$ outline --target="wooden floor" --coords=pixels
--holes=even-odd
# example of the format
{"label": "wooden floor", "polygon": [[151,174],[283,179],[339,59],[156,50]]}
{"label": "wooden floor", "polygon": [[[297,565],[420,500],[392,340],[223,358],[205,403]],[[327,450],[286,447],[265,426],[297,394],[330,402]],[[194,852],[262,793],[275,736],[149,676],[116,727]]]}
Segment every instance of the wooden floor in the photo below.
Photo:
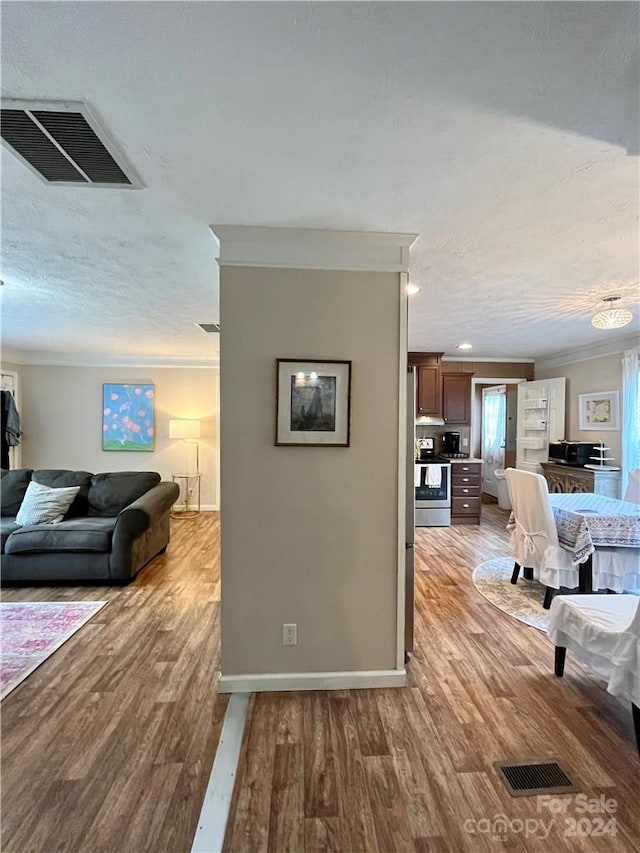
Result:
{"label": "wooden floor", "polygon": [[[630,708],[608,695],[601,686],[570,662],[563,680],[553,677],[553,650],[545,635],[498,611],[472,588],[471,571],[479,562],[506,554],[505,513],[494,504],[484,506],[482,527],[421,528],[417,537],[417,641],[407,689],[393,690],[259,694],[253,696],[224,850],[228,853],[303,851],[458,853],[469,850],[564,851],[640,851],[640,764],[635,747]],[[573,800],[565,816],[536,810],[536,798],[511,798],[491,765],[497,760],[557,757],[576,773],[590,798],[603,794],[617,801],[616,836],[588,837],[585,833],[614,828],[606,814],[580,814]],[[489,828],[482,822],[502,814],[514,822],[501,838],[479,830]],[[518,820],[544,821],[545,825],[529,823],[528,838]],[[582,837],[569,835],[574,828]]]}
{"label": "wooden floor", "polygon": [[[493,505],[483,507],[483,526],[419,529],[417,538],[416,649],[406,690],[257,694],[252,698],[225,845],[225,851],[292,851],[459,853],[470,850],[563,851],[640,851],[640,765],[635,748],[630,711],[569,660],[564,680],[552,677],[553,650],[543,634],[504,615],[474,591],[470,571],[481,561],[506,554],[505,513]],[[109,599],[109,604],[2,703],[2,850],[8,853],[139,853],[189,853],[227,702],[216,695],[219,637],[218,515],[206,513],[195,519],[174,521],[170,549],[127,588],[100,587],[5,590],[4,600]],[[492,768],[494,760],[557,756],[576,773],[590,797],[602,794],[617,801],[617,837],[571,837],[566,819],[581,817],[572,806],[565,816],[536,811],[535,800],[510,798]],[[500,839],[467,830],[501,813],[511,820],[556,820],[546,840],[532,829],[527,839],[517,823]]]}
{"label": "wooden floor", "polygon": [[2,735],[2,823],[1,848],[4,853],[30,853],[60,851],[71,853],[137,853],[141,851],[181,853],[191,848],[225,710],[227,697],[217,698],[217,672],[219,664],[219,514],[206,513],[194,519],[172,520],[172,539],[167,552],[152,563],[127,587],[14,588],[3,590],[4,601],[65,600],[109,600],[107,605],[1,703]]}

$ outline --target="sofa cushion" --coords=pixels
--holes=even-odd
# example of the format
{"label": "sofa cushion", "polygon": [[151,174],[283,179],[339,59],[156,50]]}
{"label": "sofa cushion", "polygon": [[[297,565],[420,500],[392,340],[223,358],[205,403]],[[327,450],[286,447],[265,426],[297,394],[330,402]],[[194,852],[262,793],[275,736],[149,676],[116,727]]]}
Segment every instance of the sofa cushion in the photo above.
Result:
{"label": "sofa cushion", "polygon": [[91,481],[92,473],[84,471],[76,471],[64,469],[38,469],[33,471],[32,479],[38,483],[54,488],[63,488],[79,486],[80,490],[74,500],[65,517],[69,518],[79,516],[86,516],[89,508],[88,499],[88,494]]}
{"label": "sofa cushion", "polygon": [[65,520],[55,525],[38,525],[19,527],[9,535],[5,545],[5,552],[9,554],[63,551],[76,552],[110,552],[112,536],[116,518],[84,518]]}
{"label": "sofa cushion", "polygon": [[3,517],[8,516],[15,517],[19,509],[32,476],[32,469],[20,469],[8,470],[2,469],[0,475],[0,512]]}
{"label": "sofa cushion", "polygon": [[13,531],[20,529],[18,525],[15,523],[15,519],[11,517],[5,517],[0,520],[0,543],[2,552],[4,552],[6,541]]}
{"label": "sofa cushion", "polygon": [[32,480],[27,489],[25,496],[15,519],[16,524],[23,526],[31,526],[37,524],[55,524],[61,522],[71,505],[79,490],[78,486],[54,489],[36,482]]}
{"label": "sofa cushion", "polygon": [[136,500],[160,482],[162,477],[156,472],[123,471],[97,474],[92,476],[88,497],[89,506],[88,515],[101,517],[115,516],[131,503]]}

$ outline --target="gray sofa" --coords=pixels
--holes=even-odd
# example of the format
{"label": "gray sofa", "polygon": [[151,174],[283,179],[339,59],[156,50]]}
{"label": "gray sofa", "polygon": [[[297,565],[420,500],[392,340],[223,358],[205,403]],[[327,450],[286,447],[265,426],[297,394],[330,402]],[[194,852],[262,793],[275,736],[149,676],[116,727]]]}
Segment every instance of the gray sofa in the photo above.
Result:
{"label": "gray sofa", "polygon": [[[1,471],[0,488],[1,582],[24,583],[78,581],[128,582],[156,555],[165,550],[169,540],[169,522],[171,507],[178,498],[179,488],[175,483],[162,482],[159,473],[131,471],[93,474],[84,471],[15,469]],[[14,521],[29,483],[32,479],[41,484],[55,488],[79,486],[80,490],[63,520],[56,524],[39,524],[19,527]]]}

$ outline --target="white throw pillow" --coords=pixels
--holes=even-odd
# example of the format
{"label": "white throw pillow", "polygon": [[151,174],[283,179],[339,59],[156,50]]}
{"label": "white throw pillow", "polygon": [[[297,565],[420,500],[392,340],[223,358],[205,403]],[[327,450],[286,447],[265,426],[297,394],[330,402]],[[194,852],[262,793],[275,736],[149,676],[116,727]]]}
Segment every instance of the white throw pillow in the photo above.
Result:
{"label": "white throw pillow", "polygon": [[24,526],[44,523],[49,524],[61,522],[76,496],[80,490],[80,486],[60,488],[52,488],[31,480],[28,486],[21,505],[16,516],[15,523],[20,526]]}

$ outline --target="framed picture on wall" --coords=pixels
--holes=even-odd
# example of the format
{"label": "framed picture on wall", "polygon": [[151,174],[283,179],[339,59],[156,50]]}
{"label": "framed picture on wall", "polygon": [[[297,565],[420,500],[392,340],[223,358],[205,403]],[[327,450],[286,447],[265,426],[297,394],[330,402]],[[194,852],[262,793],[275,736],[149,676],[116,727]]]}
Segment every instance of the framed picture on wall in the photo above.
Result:
{"label": "framed picture on wall", "polygon": [[104,383],[103,388],[102,421],[102,450],[107,451],[125,451],[150,452],[154,450],[155,438],[154,410],[155,388],[153,384],[132,384]]}
{"label": "framed picture on wall", "polygon": [[579,429],[599,431],[604,430],[619,430],[619,391],[592,392],[579,395]]}
{"label": "framed picture on wall", "polygon": [[350,446],[350,415],[351,361],[322,360],[276,359],[276,436],[275,445],[306,446]]}

